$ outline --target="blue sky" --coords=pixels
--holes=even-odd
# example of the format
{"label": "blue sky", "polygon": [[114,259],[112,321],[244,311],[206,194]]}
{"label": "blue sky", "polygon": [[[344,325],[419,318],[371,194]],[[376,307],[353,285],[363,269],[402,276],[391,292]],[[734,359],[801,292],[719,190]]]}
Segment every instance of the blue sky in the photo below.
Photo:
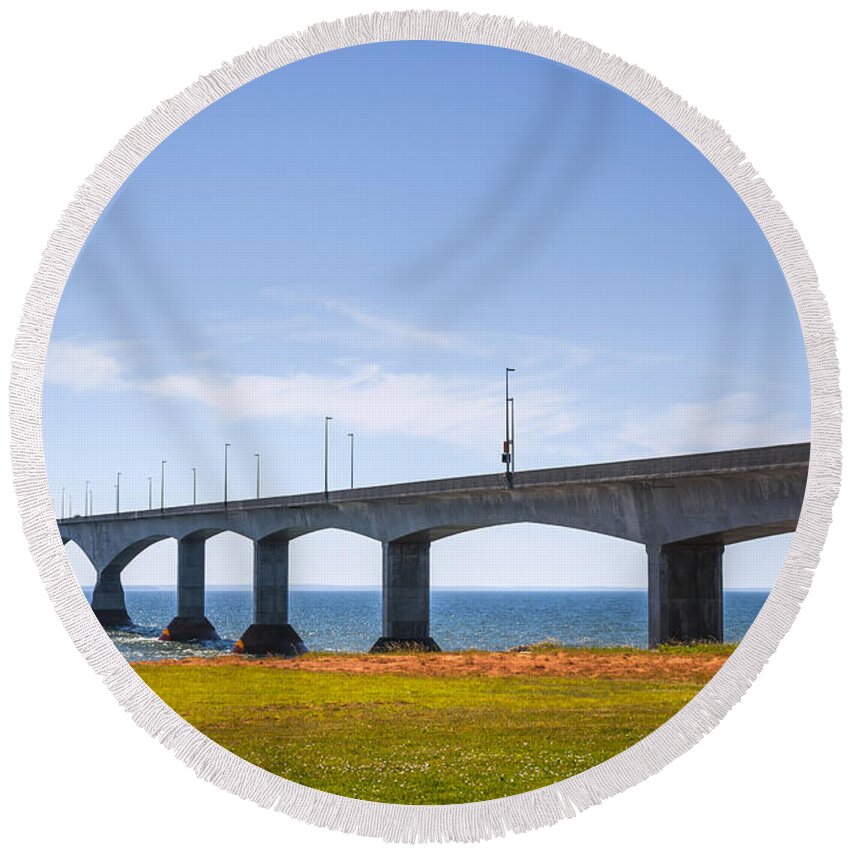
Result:
{"label": "blue sky", "polygon": [[[198,467],[199,501],[221,499],[224,442],[231,442],[231,498],[254,494],[254,452],[261,453],[264,495],[322,489],[323,416],[331,415],[331,488],[348,484],[348,431],[356,434],[356,482],[363,485],[500,470],[505,365],[514,367],[518,469],[806,440],[809,420],[807,371],[799,323],[778,263],[743,203],[703,156],[653,113],[598,80],[539,57],[491,47],[433,42],[399,42],[349,48],[287,65],[217,102],[174,133],[133,173],[95,226],[71,274],[54,324],[44,397],[44,434],[51,488],[58,500],[63,485],[81,512],[86,479],[92,482],[96,512],[113,508],[115,472],[122,471],[122,507],[146,507],[148,475],[158,493],[160,460],[167,459],[166,504],[191,501],[191,467]],[[646,580],[640,547],[559,529],[523,526],[466,535],[434,545],[435,584],[639,585]],[[326,532],[298,544],[308,555],[293,577],[309,583],[377,583],[379,571],[368,542]],[[728,550],[729,584],[766,586],[782,564],[787,537]],[[212,581],[248,581],[246,541],[223,538],[209,543]],[[126,573],[128,583],[160,583],[172,573],[169,542],[149,549]],[[520,583],[513,545],[528,558]],[[72,561],[87,584],[91,571],[74,552]]]}

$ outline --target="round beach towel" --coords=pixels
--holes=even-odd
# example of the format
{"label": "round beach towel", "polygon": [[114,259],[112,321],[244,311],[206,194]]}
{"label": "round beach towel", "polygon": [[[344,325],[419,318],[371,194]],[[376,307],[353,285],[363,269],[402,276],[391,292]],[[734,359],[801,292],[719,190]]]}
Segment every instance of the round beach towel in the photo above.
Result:
{"label": "round beach towel", "polygon": [[74,641],[134,718],[212,783],[310,822],[395,840],[477,839],[552,823],[635,784],[689,748],[739,699],[789,626],[807,590],[829,519],[839,474],[837,369],[829,317],[803,244],[768,188],[722,130],[642,71],[573,37],[499,18],[431,12],[367,16],[315,27],[248,52],[166,101],[127,135],[84,183],[52,237],[28,299],[12,374],[13,453],[25,529],[57,610]]}

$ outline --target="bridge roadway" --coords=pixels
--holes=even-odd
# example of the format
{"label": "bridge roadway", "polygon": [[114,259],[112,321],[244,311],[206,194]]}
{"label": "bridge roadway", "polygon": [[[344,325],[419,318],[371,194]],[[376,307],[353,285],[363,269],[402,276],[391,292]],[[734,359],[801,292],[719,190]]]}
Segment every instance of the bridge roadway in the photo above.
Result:
{"label": "bridge roadway", "polygon": [[63,543],[73,540],[89,558],[98,573],[91,606],[103,625],[129,624],[120,575],[125,567],[148,546],[170,537],[178,540],[178,612],[162,633],[165,640],[212,639],[216,631],[204,614],[204,543],[215,535],[229,530],[254,541],[253,622],[235,647],[236,651],[292,655],[306,650],[288,617],[288,545],[293,538],[322,529],[343,529],[381,541],[383,549],[382,594],[382,632],[373,649],[409,643],[436,650],[429,623],[429,558],[431,542],[468,530],[512,523],[530,522],[580,529],[641,543],[646,547],[648,568],[648,645],[674,641],[723,640],[722,558],[725,545],[795,530],[804,497],[808,469],[809,443],[608,463],[446,479],[318,493],[72,518],[57,521]]}

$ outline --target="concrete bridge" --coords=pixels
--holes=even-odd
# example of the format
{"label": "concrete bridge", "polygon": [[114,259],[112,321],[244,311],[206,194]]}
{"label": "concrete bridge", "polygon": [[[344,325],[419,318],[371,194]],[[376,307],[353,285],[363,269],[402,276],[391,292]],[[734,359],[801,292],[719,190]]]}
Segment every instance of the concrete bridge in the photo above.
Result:
{"label": "concrete bridge", "polygon": [[808,473],[808,443],[602,464],[447,479],[319,493],[65,519],[57,522],[63,542],[74,541],[90,559],[98,575],[91,605],[103,625],[129,624],[121,580],[122,570],[147,547],[168,537],[178,540],[178,612],[163,632],[164,639],[182,640],[214,638],[216,630],[206,618],[204,606],[205,541],[228,530],[254,540],[254,621],[234,648],[239,652],[297,654],[306,648],[288,618],[288,545],[293,538],[322,529],[346,529],[383,543],[382,632],[373,649],[406,643],[437,650],[429,625],[429,554],[431,542],[473,529],[513,523],[532,522],[586,530],[644,544],[648,554],[649,646],[672,641],[723,640],[722,554],[726,545],[796,530]]}

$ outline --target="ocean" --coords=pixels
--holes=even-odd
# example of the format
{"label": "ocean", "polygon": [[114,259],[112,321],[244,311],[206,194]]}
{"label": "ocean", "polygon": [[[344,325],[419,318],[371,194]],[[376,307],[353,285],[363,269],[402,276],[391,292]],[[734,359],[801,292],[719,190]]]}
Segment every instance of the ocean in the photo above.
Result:
{"label": "ocean", "polygon": [[[647,647],[647,593],[640,590],[462,590],[434,589],[431,593],[431,634],[443,650],[470,649],[505,650],[518,645],[553,639],[570,646],[620,646]],[[222,640],[198,645],[161,642],[157,637],[176,612],[176,589],[126,588],[126,606],[134,624],[131,628],[108,630],[111,638],[128,662],[213,654],[229,651],[252,620],[252,590],[208,588],[206,596],[206,612]],[[292,589],[290,593],[290,621],[311,651],[367,651],[381,633],[381,593],[375,589]],[[767,591],[734,591],[724,593],[724,625],[726,641],[737,642],[742,638],[767,598]]]}

